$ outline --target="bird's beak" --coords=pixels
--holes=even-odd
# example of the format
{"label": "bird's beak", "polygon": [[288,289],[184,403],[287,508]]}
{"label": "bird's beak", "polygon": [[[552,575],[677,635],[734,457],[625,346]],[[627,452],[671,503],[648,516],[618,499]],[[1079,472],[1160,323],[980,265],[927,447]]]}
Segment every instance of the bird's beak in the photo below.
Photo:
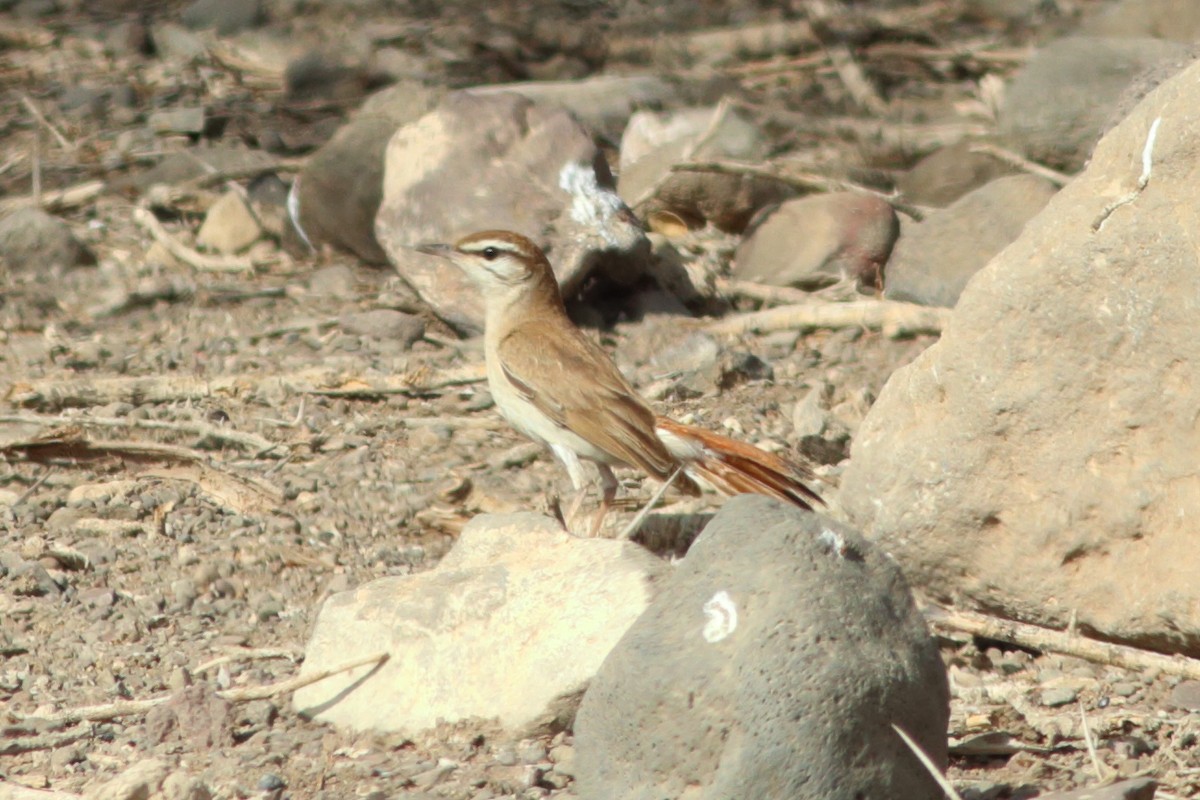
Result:
{"label": "bird's beak", "polygon": [[422,253],[439,257],[448,258],[453,250],[452,245],[441,243],[422,243],[415,245],[414,249]]}

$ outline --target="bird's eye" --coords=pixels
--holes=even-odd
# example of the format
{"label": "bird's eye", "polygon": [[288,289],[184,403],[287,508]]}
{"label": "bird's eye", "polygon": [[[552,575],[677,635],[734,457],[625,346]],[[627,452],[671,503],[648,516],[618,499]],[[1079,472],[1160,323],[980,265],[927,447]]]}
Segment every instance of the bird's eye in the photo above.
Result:
{"label": "bird's eye", "polygon": [[496,259],[500,253],[499,249],[492,246],[484,248],[481,252],[481,254],[485,260],[491,261]]}

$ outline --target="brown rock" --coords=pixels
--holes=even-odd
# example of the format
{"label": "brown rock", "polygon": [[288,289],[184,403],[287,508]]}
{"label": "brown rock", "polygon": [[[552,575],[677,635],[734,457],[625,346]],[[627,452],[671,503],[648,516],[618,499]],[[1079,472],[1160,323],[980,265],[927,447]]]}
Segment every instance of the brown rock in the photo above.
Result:
{"label": "brown rock", "polygon": [[686,161],[710,159],[759,160],[766,154],[766,144],[758,130],[735,112],[724,106],[713,108],[691,109],[665,114],[641,112],[634,115],[622,138],[620,192],[627,202],[636,203],[639,213],[646,217],[665,210],[699,227],[709,221],[723,230],[740,233],[758,210],[797,194],[792,187],[771,178],[700,172],[671,173],[672,166]]}
{"label": "brown rock", "polygon": [[151,710],[147,715],[144,725],[145,739],[148,744],[155,745],[169,741],[183,741],[191,751],[220,747],[233,746],[233,734],[232,705],[212,692],[210,688],[198,684],[179,691],[167,702]]}
{"label": "brown rock", "polygon": [[984,153],[971,152],[972,143],[965,140],[940,149],[923,158],[907,172],[901,175],[897,181],[897,188],[907,200],[918,205],[938,207],[946,207],[964,195],[1002,176],[1013,174],[1016,170],[998,159]]}
{"label": "brown rock", "polygon": [[1170,697],[1170,705],[1176,708],[1192,711],[1200,710],[1200,681],[1192,680],[1185,680],[1173,687]]}
{"label": "brown rock", "polygon": [[810,196],[785,202],[752,229],[737,250],[734,274],[737,278],[771,285],[815,289],[849,277],[869,286],[878,286],[882,269],[899,234],[899,222],[891,205],[880,198],[849,192]]}
{"label": "brown rock", "polygon": [[[839,497],[848,516],[888,548],[914,582],[936,598],[1051,627],[1076,624],[1106,639],[1172,652],[1200,655],[1200,559],[1193,521],[1200,513],[1200,488],[1195,455],[1200,449],[1200,339],[1194,335],[1200,278],[1195,187],[1200,181],[1200,163],[1190,155],[1200,150],[1200,63],[1160,86],[1100,142],[1088,168],[1057,194],[1021,235],[970,280],[940,341],[892,375],[856,435]],[[1137,190],[1147,145],[1153,173],[1144,191]]]}
{"label": "brown rock", "polygon": [[541,106],[513,93],[480,94],[461,92],[451,95],[434,111],[397,131],[388,145],[383,199],[375,224],[376,235],[396,268],[445,321],[465,331],[481,329],[482,305],[463,274],[444,260],[414,252],[413,245],[431,241],[451,242],[473,231],[508,228],[530,237],[549,253],[563,291],[570,295],[597,266],[610,278],[628,282],[642,273],[650,249],[640,224],[617,195],[604,156],[578,121],[561,108]]}
{"label": "brown rock", "polygon": [[425,324],[419,317],[391,309],[375,309],[347,314],[340,319],[340,326],[347,333],[375,339],[383,339],[399,341],[406,349],[423,336],[425,331]]}
{"label": "brown rock", "polygon": [[246,202],[238,192],[228,192],[223,195],[209,208],[204,221],[197,235],[197,243],[222,253],[235,253],[245,249],[255,242],[262,233],[262,229]]}

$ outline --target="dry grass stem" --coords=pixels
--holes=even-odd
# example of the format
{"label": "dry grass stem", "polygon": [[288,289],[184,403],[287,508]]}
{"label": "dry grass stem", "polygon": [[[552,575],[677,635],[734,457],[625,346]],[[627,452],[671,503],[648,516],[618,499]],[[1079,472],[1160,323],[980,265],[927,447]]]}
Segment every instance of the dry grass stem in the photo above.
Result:
{"label": "dry grass stem", "polygon": [[895,724],[890,725],[904,742],[943,790],[947,796],[953,800],[962,800],[962,798],[924,751],[920,747],[903,729]]}

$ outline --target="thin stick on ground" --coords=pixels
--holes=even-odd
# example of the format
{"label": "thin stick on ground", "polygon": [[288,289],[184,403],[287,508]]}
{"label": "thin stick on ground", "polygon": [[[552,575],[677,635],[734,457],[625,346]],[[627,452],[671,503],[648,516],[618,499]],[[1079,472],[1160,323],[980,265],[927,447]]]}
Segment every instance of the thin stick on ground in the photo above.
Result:
{"label": "thin stick on ground", "polygon": [[623,540],[632,538],[637,532],[650,512],[661,499],[680,474],[682,467],[677,467],[655,492],[634,518],[621,532],[617,538]]}
{"label": "thin stick on ground", "polygon": [[249,258],[222,256],[212,256],[200,253],[176,240],[149,209],[139,207],[134,209],[133,216],[134,221],[145,230],[175,258],[201,271],[228,273],[253,273],[255,265]]}
{"label": "thin stick on ground", "polygon": [[302,167],[305,161],[298,159],[284,159],[274,161],[222,169],[215,168],[205,162],[206,173],[179,183],[176,188],[183,191],[202,189],[232,180],[255,178],[268,173],[277,172],[284,172],[291,173],[298,172]]}
{"label": "thin stick on ground", "polygon": [[0,756],[11,756],[29,752],[54,749],[86,737],[92,734],[90,727],[76,727],[66,731],[51,732],[24,738],[0,739]]}
{"label": "thin stick on ground", "polygon": [[288,659],[294,663],[299,660],[300,654],[293,650],[282,648],[263,648],[251,649],[241,648],[214,658],[197,666],[192,670],[193,674],[198,674],[212,669],[227,663],[256,660],[281,659]]}
{"label": "thin stick on ground", "polygon": [[925,613],[934,629],[964,633],[983,638],[1012,644],[1038,651],[1070,656],[1096,663],[1137,671],[1156,669],[1166,674],[1179,676],[1187,679],[1200,680],[1200,660],[1179,656],[1169,656],[1124,645],[1108,643],[1034,625],[995,618],[976,613],[930,606]]}
{"label": "thin stick on ground", "polygon": [[181,422],[120,417],[91,417],[87,416],[57,417],[27,414],[0,415],[0,423],[27,424],[52,426],[77,425],[84,427],[157,429],[179,432],[197,436],[201,439],[227,443],[256,454],[273,453],[280,457],[286,454],[287,446],[271,442],[260,435],[223,428],[199,421],[189,421]]}
{"label": "thin stick on ground", "polygon": [[774,305],[796,305],[812,302],[816,299],[809,293],[799,289],[783,286],[774,286],[736,279],[724,278],[716,278],[715,285],[718,291],[730,297],[740,297]]}
{"label": "thin stick on ground", "polygon": [[[345,671],[368,665],[382,666],[390,657],[390,653],[379,653],[305,676],[300,676],[272,684],[217,691],[214,695],[231,702],[244,702],[253,700],[266,699],[291,692]],[[144,713],[171,700],[174,695],[139,700],[127,700],[73,709],[56,714],[35,717],[48,726],[63,726],[86,722],[107,721],[121,717]],[[25,719],[35,718],[33,714]]]}
{"label": "thin stick on ground", "polygon": [[58,211],[78,207],[89,203],[103,193],[105,186],[104,181],[88,181],[58,190],[41,191],[39,178],[38,192],[25,196],[7,197],[0,201],[0,212],[6,212],[22,206],[34,205],[50,211]]}
{"label": "thin stick on ground", "polygon": [[962,798],[924,751],[901,727],[893,723],[891,727],[904,742],[943,790],[947,796],[955,800],[962,800]]}
{"label": "thin stick on ground", "polygon": [[22,103],[40,125],[51,133],[65,151],[74,152],[76,146],[66,138],[64,134],[46,118],[37,106],[27,94],[22,93],[20,97]]}
{"label": "thin stick on ground", "polygon": [[305,676],[300,676],[274,684],[219,691],[216,695],[232,702],[241,702],[265,699],[292,692],[340,673],[364,666],[380,667],[390,659],[390,653],[382,652]]}
{"label": "thin stick on ground", "polygon": [[926,209],[904,201],[897,196],[844,180],[812,173],[789,172],[767,166],[746,164],[724,161],[690,161],[672,165],[672,172],[710,172],[719,174],[740,175],[775,180],[805,192],[819,191],[826,192],[848,191],[881,199],[916,221],[924,220]]}
{"label": "thin stick on ground", "polygon": [[1039,177],[1043,178],[1060,187],[1065,185],[1072,180],[1072,176],[1068,175],[1032,161],[1013,151],[994,144],[986,143],[981,143],[970,146],[971,152],[989,155],[1007,164]]}
{"label": "thin stick on ground", "polygon": [[808,331],[820,329],[861,328],[882,331],[889,339],[921,334],[940,334],[950,317],[953,309],[929,307],[886,300],[870,300],[842,303],[809,303],[785,306],[729,317],[705,327],[711,333],[738,335],[751,332],[767,333],[782,330],[795,330]]}
{"label": "thin stick on ground", "polygon": [[2,396],[8,402],[45,411],[74,407],[92,407],[120,401],[138,405],[220,397],[260,397],[273,398],[296,394],[323,394],[335,396],[373,397],[395,394],[429,393],[442,388],[482,382],[487,379],[483,364],[438,370],[419,363],[404,371],[382,376],[362,376],[324,367],[314,367],[283,374],[239,374],[215,376],[208,378],[180,375],[163,375],[61,380],[50,379],[14,383]]}

